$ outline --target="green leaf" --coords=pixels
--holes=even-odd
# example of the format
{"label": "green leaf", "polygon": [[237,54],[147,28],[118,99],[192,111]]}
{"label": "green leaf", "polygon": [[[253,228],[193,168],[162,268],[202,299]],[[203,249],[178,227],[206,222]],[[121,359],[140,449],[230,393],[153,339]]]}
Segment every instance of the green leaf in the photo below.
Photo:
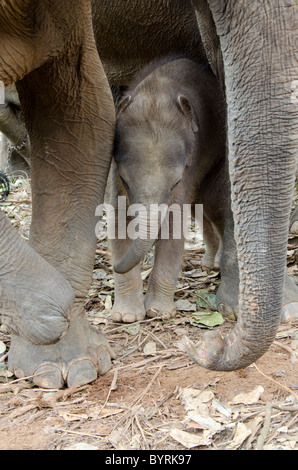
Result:
{"label": "green leaf", "polygon": [[210,310],[216,310],[217,308],[216,295],[203,292],[197,292],[198,296],[196,299],[196,301],[197,305],[201,308],[204,308]]}
{"label": "green leaf", "polygon": [[139,333],[140,329],[140,323],[135,323],[137,324],[134,324],[130,326],[123,329],[123,331],[131,335],[137,335]]}
{"label": "green leaf", "polygon": [[224,321],[223,317],[222,316],[219,312],[207,313],[209,312],[196,312],[191,314],[191,323],[193,324],[202,325],[206,327],[213,328],[213,327],[221,325]]}

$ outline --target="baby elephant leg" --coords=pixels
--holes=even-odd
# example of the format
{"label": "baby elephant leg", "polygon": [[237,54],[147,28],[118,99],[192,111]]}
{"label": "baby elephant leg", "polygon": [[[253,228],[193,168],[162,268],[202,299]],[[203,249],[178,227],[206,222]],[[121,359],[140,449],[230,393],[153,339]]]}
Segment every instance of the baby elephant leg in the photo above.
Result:
{"label": "baby elephant leg", "polygon": [[184,246],[184,238],[180,239],[172,239],[166,240],[162,239],[157,241],[155,248],[155,263],[149,279],[148,289],[145,298],[145,302],[146,316],[151,317],[160,316],[166,319],[174,317],[176,313],[176,310],[174,302],[174,293],[180,270]]}
{"label": "baby elephant leg", "polygon": [[214,270],[216,271],[220,269],[220,263],[223,247],[222,239],[214,223],[212,223],[205,215],[203,218],[203,236],[206,247],[205,253],[202,259],[202,269],[209,270]]}
{"label": "baby elephant leg", "polygon": [[[127,273],[123,274],[114,273],[114,280],[115,284],[114,293],[115,296],[114,303],[112,310],[112,317],[113,321],[118,322],[131,323],[145,318],[145,311],[143,297],[143,285],[141,277],[140,265],[138,265]],[[131,240],[118,239],[110,240],[112,251],[112,257],[113,265],[119,261],[127,250]]]}

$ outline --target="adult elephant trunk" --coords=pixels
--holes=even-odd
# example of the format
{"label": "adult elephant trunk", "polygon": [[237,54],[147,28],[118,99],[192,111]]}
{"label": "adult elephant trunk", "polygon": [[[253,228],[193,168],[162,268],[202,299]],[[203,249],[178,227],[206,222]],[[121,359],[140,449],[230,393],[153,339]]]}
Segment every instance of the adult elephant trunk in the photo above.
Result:
{"label": "adult elephant trunk", "polygon": [[139,203],[130,206],[128,210],[128,216],[137,213],[137,217],[127,226],[127,234],[133,241],[120,261],[114,266],[114,270],[116,273],[123,274],[129,271],[142,261],[147,253],[151,248],[156,240],[158,238],[161,226],[165,220],[167,213],[167,207],[165,204],[160,206],[156,203],[144,205]]}
{"label": "adult elephant trunk", "polygon": [[[292,88],[297,75],[297,47],[296,43],[297,19],[297,2],[282,0],[278,2],[238,1],[226,1],[208,0],[220,42],[223,59],[226,97],[228,106],[228,147],[231,188],[231,201],[234,218],[240,281],[239,296],[239,315],[237,324],[232,332],[223,339],[216,331],[206,336],[202,347],[198,350],[190,343],[186,344],[189,354],[202,366],[217,370],[233,370],[246,367],[263,355],[274,340],[280,320],[283,298],[283,291],[286,269],[286,255],[291,201],[297,155],[298,113],[298,99]],[[193,0],[194,5],[199,9],[202,0]]]}

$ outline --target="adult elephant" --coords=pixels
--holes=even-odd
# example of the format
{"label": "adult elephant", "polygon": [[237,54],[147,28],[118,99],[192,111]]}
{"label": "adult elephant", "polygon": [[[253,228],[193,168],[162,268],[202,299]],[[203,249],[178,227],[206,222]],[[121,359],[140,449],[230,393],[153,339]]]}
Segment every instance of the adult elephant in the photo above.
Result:
{"label": "adult elephant", "polygon": [[[209,60],[215,72],[225,87],[227,106],[229,172],[231,184],[231,201],[239,267],[239,312],[237,324],[233,331],[223,339],[217,332],[208,335],[202,348],[196,351],[190,347],[196,361],[209,368],[228,370],[247,366],[265,352],[273,341],[280,321],[283,301],[288,302],[287,295],[283,296],[285,286],[295,302],[291,303],[290,314],[297,317],[298,311],[297,288],[289,285],[286,276],[286,254],[290,214],[298,151],[298,104],[293,93],[293,84],[298,75],[297,58],[298,0],[284,0],[277,2],[192,0]],[[222,274],[227,280],[221,287],[229,287],[229,271],[235,263],[227,260],[229,245],[233,244],[233,236],[226,236],[224,264]],[[231,231],[231,221],[228,216],[226,235]]]}
{"label": "adult elephant", "polygon": [[[91,328],[84,315],[83,303],[91,282],[96,245],[95,228],[95,209],[103,200],[109,167],[114,133],[114,106],[109,84],[100,61],[95,43],[92,19],[91,1],[8,0],[0,3],[0,79],[6,86],[16,83],[31,144],[32,216],[29,246],[18,236],[0,211],[1,301],[1,312],[12,333],[8,367],[19,377],[34,375],[34,382],[39,386],[54,388],[88,383],[111,367],[111,351],[106,341],[98,331]],[[109,78],[113,67],[110,50],[113,51],[116,75],[123,66],[118,66],[115,58],[129,55],[129,49],[134,57],[119,81],[123,84],[160,50],[160,54],[191,52],[193,57],[203,58],[204,54],[194,13],[189,3],[184,6],[178,0],[169,7],[168,2],[134,2],[135,10],[131,10],[132,2],[93,1],[95,20],[98,24],[97,43],[102,45],[101,53],[106,66],[110,60]],[[131,31],[128,43],[124,44],[126,33],[124,27]],[[135,41],[136,35],[143,38],[139,47]],[[155,38],[159,46],[154,41],[149,44],[148,37]]]}
{"label": "adult elephant", "polygon": [[16,235],[2,214],[0,220],[2,235],[0,244],[2,309],[13,333],[8,366],[19,376],[34,375],[34,382],[44,387],[62,387],[65,382],[70,386],[89,382],[110,368],[112,352],[105,339],[86,322],[82,305],[91,280],[95,250],[95,207],[102,202],[109,167],[114,128],[114,109],[108,82],[98,55],[98,50],[111,83],[125,86],[144,64],[158,56],[180,53],[206,61],[195,15],[196,11],[207,56],[225,88],[228,106],[228,137],[232,200],[240,270],[239,320],[233,333],[223,340],[217,336],[195,355],[204,366],[228,370],[246,366],[262,354],[274,339],[282,307],[288,225],[296,158],[297,108],[290,99],[291,82],[295,79],[295,4],[287,0],[260,8],[259,2],[219,2],[214,1],[172,2],[130,1],[92,1],[94,24],[93,28],[90,1],[8,0],[0,5],[0,79],[7,85],[16,82],[31,143],[32,221],[29,246]]}
{"label": "adult elephant", "polygon": [[[192,0],[209,63],[225,91],[227,104],[229,173],[231,184],[231,206],[233,213],[228,212],[225,226],[224,254],[221,265],[222,281],[217,297],[220,310],[230,314],[238,313],[238,324],[224,340],[218,332],[207,334],[203,344],[197,352],[191,344],[186,345],[190,355],[200,364],[213,369],[230,370],[247,366],[265,352],[274,339],[280,321],[283,303],[283,319],[298,317],[298,300],[297,287],[285,274],[289,220],[297,161],[297,125],[298,105],[293,92],[293,84],[298,73],[295,45],[298,18],[297,1],[268,2],[261,5],[255,1],[249,2]],[[115,267],[118,272],[125,272],[127,266],[131,268],[141,260],[153,240],[135,240],[122,259]]]}

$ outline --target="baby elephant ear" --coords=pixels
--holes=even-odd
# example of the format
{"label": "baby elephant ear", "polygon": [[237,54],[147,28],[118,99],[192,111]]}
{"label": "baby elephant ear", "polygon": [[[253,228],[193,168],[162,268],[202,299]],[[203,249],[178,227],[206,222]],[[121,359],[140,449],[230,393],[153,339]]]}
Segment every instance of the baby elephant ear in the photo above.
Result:
{"label": "baby elephant ear", "polygon": [[132,97],[129,95],[128,95],[121,99],[117,107],[117,115],[125,111],[130,104],[132,100]]}
{"label": "baby elephant ear", "polygon": [[199,129],[194,119],[194,114],[192,108],[192,107],[189,101],[185,96],[181,95],[179,95],[177,99],[178,103],[178,106],[184,115],[185,115],[189,118],[191,123],[191,127],[194,133],[198,133]]}

